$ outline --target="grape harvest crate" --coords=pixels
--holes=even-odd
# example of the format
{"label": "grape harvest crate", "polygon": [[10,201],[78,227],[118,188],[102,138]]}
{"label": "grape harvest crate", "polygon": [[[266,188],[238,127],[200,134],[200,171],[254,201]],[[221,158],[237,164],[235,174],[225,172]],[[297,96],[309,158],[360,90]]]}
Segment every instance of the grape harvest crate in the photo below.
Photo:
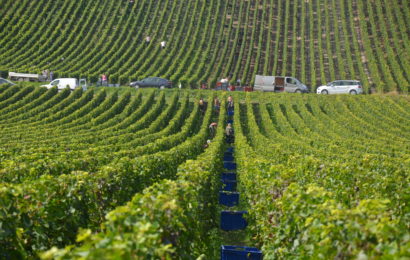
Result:
{"label": "grape harvest crate", "polygon": [[222,211],[221,214],[221,229],[226,231],[239,230],[245,229],[247,225],[247,221],[244,217],[245,214],[247,214],[247,211]]}
{"label": "grape harvest crate", "polygon": [[227,180],[223,180],[222,182],[222,186],[221,191],[228,191],[232,192],[236,191],[237,186],[237,182],[235,181]]}
{"label": "grape harvest crate", "polygon": [[225,192],[221,191],[220,193],[219,191],[219,203],[222,205],[230,207],[235,206],[239,204],[239,192]]}
{"label": "grape harvest crate", "polygon": [[227,173],[222,173],[221,176],[221,180],[224,181],[236,181],[237,179],[236,174],[231,172],[225,172]]}
{"label": "grape harvest crate", "polygon": [[256,248],[251,247],[235,246],[227,246],[223,245],[222,247],[221,245],[221,260],[262,260],[263,256],[262,257],[262,252]]}

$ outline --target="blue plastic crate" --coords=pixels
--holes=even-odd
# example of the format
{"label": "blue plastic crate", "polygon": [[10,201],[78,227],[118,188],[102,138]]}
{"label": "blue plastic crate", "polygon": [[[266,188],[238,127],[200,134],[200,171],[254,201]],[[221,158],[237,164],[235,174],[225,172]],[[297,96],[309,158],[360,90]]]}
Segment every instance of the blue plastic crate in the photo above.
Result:
{"label": "blue plastic crate", "polygon": [[235,181],[227,180],[223,180],[222,182],[222,186],[221,191],[236,191],[237,186],[237,182]]}
{"label": "blue plastic crate", "polygon": [[263,258],[262,252],[259,249],[251,247],[237,246],[223,246],[225,245],[221,246],[221,260],[262,260]]}
{"label": "blue plastic crate", "polygon": [[226,152],[233,153],[234,151],[234,147],[228,147],[226,150]]}
{"label": "blue plastic crate", "polygon": [[237,179],[237,177],[235,173],[229,172],[225,172],[227,173],[222,173],[221,176],[221,180],[224,181],[236,181]]}
{"label": "blue plastic crate", "polygon": [[234,111],[233,110],[229,110],[227,114],[229,115],[227,116],[233,116],[234,115]]}
{"label": "blue plastic crate", "polygon": [[233,153],[225,152],[224,155],[223,160],[226,161],[233,161],[234,159]]}
{"label": "blue plastic crate", "polygon": [[233,120],[227,120],[227,124],[230,124],[228,123],[233,124]]}
{"label": "blue plastic crate", "polygon": [[222,205],[230,207],[235,206],[239,204],[239,193],[237,192],[221,192],[223,191],[219,192],[219,203]]}
{"label": "blue plastic crate", "polygon": [[235,163],[231,161],[224,161],[223,164],[224,164],[224,168],[228,170],[236,170],[236,163]]}
{"label": "blue plastic crate", "polygon": [[227,144],[233,144],[234,142],[234,136],[226,136],[226,138],[225,139]]}
{"label": "blue plastic crate", "polygon": [[247,225],[247,222],[243,216],[245,215],[243,214],[247,214],[247,211],[222,211],[221,214],[221,229],[226,231],[239,230],[245,229]]}

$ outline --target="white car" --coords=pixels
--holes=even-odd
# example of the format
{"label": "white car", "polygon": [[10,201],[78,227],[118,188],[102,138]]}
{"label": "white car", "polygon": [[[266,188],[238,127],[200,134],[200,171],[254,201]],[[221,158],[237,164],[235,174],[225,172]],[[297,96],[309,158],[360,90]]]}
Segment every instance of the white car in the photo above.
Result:
{"label": "white car", "polygon": [[49,89],[55,86],[57,86],[58,90],[60,90],[64,89],[68,86],[71,90],[73,90],[78,87],[84,88],[82,89],[84,90],[88,89],[87,88],[86,80],[84,79],[77,80],[76,78],[57,78],[46,85],[42,85],[42,87],[45,87]]}
{"label": "white car", "polygon": [[316,91],[318,95],[319,94],[350,94],[354,95],[363,93],[363,89],[361,84],[360,81],[354,80],[337,80],[326,84],[328,85],[318,87]]}

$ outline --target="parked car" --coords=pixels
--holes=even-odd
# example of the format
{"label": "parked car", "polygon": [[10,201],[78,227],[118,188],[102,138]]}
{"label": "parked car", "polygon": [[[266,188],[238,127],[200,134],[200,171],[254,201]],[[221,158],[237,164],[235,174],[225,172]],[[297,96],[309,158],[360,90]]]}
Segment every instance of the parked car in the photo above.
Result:
{"label": "parked car", "polygon": [[328,85],[318,87],[316,91],[318,95],[319,94],[350,94],[354,95],[358,94],[362,94],[363,92],[362,83],[361,85],[360,81],[354,80],[337,80],[326,84]]}
{"label": "parked car", "polygon": [[146,78],[140,81],[131,82],[130,85],[132,87],[139,88],[150,87],[154,87],[162,89],[167,88],[171,88],[172,86],[172,82],[166,79],[161,78],[157,77],[148,77],[150,78]]}
{"label": "parked car", "polygon": [[0,78],[0,85],[4,84],[15,85],[14,83],[6,79],[2,78]]}
{"label": "parked car", "polygon": [[85,90],[87,89],[87,84],[85,79],[81,79],[79,80],[75,78],[59,78],[52,81],[48,84],[46,85],[42,85],[42,87],[45,87],[49,89],[55,86],[60,90],[66,88],[67,86],[72,90],[73,90],[78,87],[84,88],[82,89]]}
{"label": "parked car", "polygon": [[309,91],[306,85],[302,84],[298,79],[292,77],[272,76],[268,76],[256,75],[255,78],[254,91],[264,91],[279,92],[302,93],[308,93]]}

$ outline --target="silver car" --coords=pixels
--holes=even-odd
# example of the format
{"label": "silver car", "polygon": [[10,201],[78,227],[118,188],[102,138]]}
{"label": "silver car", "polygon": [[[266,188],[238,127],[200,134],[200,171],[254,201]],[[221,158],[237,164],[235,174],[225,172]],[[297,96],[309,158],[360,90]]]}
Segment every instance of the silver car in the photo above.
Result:
{"label": "silver car", "polygon": [[316,91],[318,95],[319,94],[350,94],[354,95],[358,94],[362,94],[363,92],[362,83],[361,85],[360,81],[354,80],[337,80],[326,84],[328,85],[318,87]]}

